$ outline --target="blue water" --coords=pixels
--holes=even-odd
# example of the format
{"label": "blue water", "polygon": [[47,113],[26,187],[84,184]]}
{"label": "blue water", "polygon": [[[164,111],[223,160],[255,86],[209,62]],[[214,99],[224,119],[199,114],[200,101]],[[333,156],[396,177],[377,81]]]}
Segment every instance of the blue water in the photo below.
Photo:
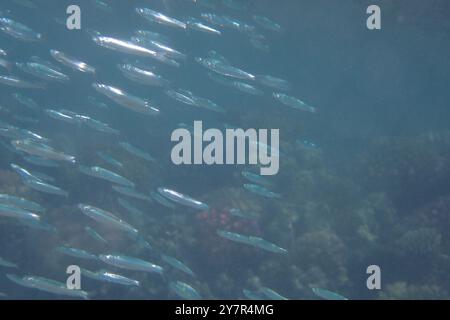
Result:
{"label": "blue water", "polygon": [[[30,0],[39,7],[32,10],[10,0],[0,3],[0,13],[45,35],[43,42],[23,42],[0,31],[0,49],[6,50],[9,62],[27,62],[34,55],[58,65],[71,79],[67,85],[49,81],[46,90],[22,89],[0,84],[0,121],[50,137],[53,147],[77,158],[77,165],[63,164],[56,169],[32,166],[10,148],[11,138],[0,136],[0,193],[23,197],[47,208],[40,217],[57,230],[53,232],[26,227],[15,219],[0,216],[0,257],[16,264],[18,268],[0,267],[0,299],[67,299],[63,296],[20,286],[6,278],[6,274],[39,276],[65,283],[69,264],[93,271],[104,269],[141,281],[136,289],[82,277],[81,286],[94,299],[179,299],[168,284],[179,280],[192,286],[203,299],[245,299],[244,289],[257,291],[265,286],[290,299],[320,299],[310,288],[324,288],[352,299],[447,299],[449,295],[450,196],[449,65],[449,4],[445,1],[377,1],[381,9],[381,30],[366,29],[366,9],[373,1],[234,0],[247,6],[245,11],[236,11],[216,1],[213,9],[186,0],[146,1],[108,1],[112,12],[103,12],[90,1]],[[279,199],[264,198],[245,189],[241,170],[260,172],[256,166],[230,165],[174,165],[171,160],[171,133],[182,123],[192,125],[194,120],[202,120],[205,128],[223,128],[226,123],[238,128],[280,129],[280,171],[271,180],[271,190],[281,195]],[[293,88],[286,93],[318,108],[314,114],[285,106],[270,95],[278,90],[254,84],[265,92],[263,96],[252,96],[209,80],[206,69],[193,59],[206,56],[209,50],[216,50],[237,67],[254,74],[275,76],[289,81]],[[268,53],[252,47],[247,34],[218,26],[221,37],[149,23],[135,13],[135,7],[147,7],[183,21],[209,11],[255,25],[252,14],[263,15],[282,25],[283,33],[257,28],[271,49]],[[173,209],[120,195],[143,213],[135,216],[121,207],[111,183],[81,174],[76,165],[101,166],[118,173],[134,182],[138,191],[147,195],[161,187],[172,188],[210,205],[207,213],[179,205]],[[174,48],[188,55],[178,68],[96,46],[87,30],[96,30],[105,35],[128,40],[137,29],[151,30],[169,37]],[[168,97],[162,88],[139,85],[123,77],[117,67],[124,59],[141,61],[169,80],[171,89],[182,88],[209,99],[226,109],[225,115],[183,104]],[[61,255],[53,250],[62,245],[82,249],[94,254],[124,254],[164,266],[164,277],[154,274],[117,268],[105,264]],[[161,110],[161,116],[144,116],[122,107],[92,89],[93,82],[115,86],[138,97],[149,99]],[[153,249],[143,248],[127,234],[90,219],[77,208],[80,202],[110,211],[140,231],[140,235],[150,243]],[[10,167],[11,163],[52,176],[56,185],[69,192],[67,199],[27,188]],[[101,133],[80,125],[72,125],[47,117],[43,109],[65,109],[100,120],[121,131],[118,136]],[[287,254],[278,254],[218,237],[217,230],[227,230],[258,236],[287,250]],[[49,54],[50,49],[58,49],[97,68],[96,75],[83,74],[58,64]],[[67,19],[66,9],[71,3],[81,6],[82,29],[69,31],[54,19]],[[153,156],[157,160],[150,163],[126,152],[117,145],[125,140]],[[366,285],[368,265],[381,267],[381,289],[369,290]],[[182,260],[196,275],[191,277],[162,261],[161,254]],[[32,112],[11,97],[16,92],[35,100],[42,110]],[[106,163],[95,154],[100,150],[125,164],[121,170]],[[1,75],[10,73],[28,81],[44,82],[15,68],[10,71],[1,68]],[[95,241],[83,229],[90,225],[109,241],[107,245]],[[231,207],[256,214],[257,219],[236,218],[228,213]],[[108,109],[96,108],[88,103],[88,95],[108,104]],[[33,118],[37,123],[24,122],[13,116]]]}

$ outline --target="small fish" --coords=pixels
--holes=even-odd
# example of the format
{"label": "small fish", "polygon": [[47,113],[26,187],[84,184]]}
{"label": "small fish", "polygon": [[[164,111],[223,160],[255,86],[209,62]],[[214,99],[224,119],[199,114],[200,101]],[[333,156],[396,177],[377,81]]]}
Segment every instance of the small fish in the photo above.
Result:
{"label": "small fish", "polygon": [[61,152],[57,151],[51,147],[31,140],[32,139],[26,139],[22,140],[16,140],[12,141],[12,144],[15,149],[22,151],[31,155],[37,156],[48,159],[52,160],[61,161],[66,161],[71,163],[75,163],[76,161],[74,156],[67,155]]}
{"label": "small fish", "polygon": [[157,41],[168,45],[172,42],[168,37],[157,32],[146,30],[145,30],[140,29],[135,31],[136,36],[140,37],[148,41]]}
{"label": "small fish", "polygon": [[17,140],[30,140],[31,142],[40,143],[49,142],[49,139],[46,138],[34,132],[16,127],[7,125],[2,128],[0,128],[0,135],[2,135],[9,138]]}
{"label": "small fish", "polygon": [[188,91],[180,89],[176,90],[172,89],[170,89],[166,91],[166,94],[170,97],[180,102],[185,104],[194,106],[196,104],[192,94]]}
{"label": "small fish", "polygon": [[182,271],[192,276],[196,276],[195,275],[192,270],[188,267],[182,262],[177,259],[176,258],[165,255],[162,255],[162,260],[173,267]]}
{"label": "small fish", "polygon": [[79,168],[81,172],[93,177],[99,178],[107,181],[127,187],[134,188],[135,184],[129,180],[116,173],[101,167],[96,166],[92,167],[85,167],[83,166]]}
{"label": "small fish", "polygon": [[43,212],[46,210],[42,206],[35,202],[28,200],[24,198],[14,196],[7,194],[0,194],[0,203],[8,205],[17,207],[22,209],[31,211],[36,212]]}
{"label": "small fish", "polygon": [[96,44],[102,47],[115,51],[132,55],[157,59],[161,57],[157,52],[144,47],[130,41],[123,40],[99,35],[96,35],[91,38]]}
{"label": "small fish", "polygon": [[102,224],[133,234],[137,234],[138,233],[137,229],[136,229],[110,212],[88,205],[83,204],[79,204],[78,207],[84,214],[96,221]]}
{"label": "small fish", "polygon": [[101,270],[97,272],[96,273],[97,280],[112,283],[128,286],[136,286],[136,287],[140,286],[140,285],[139,281],[131,279],[127,277],[120,275],[119,275],[105,270]]}
{"label": "small fish", "polygon": [[231,65],[226,64],[219,60],[208,58],[202,58],[198,57],[194,59],[203,66],[210,70],[215,72],[224,76],[235,78],[243,80],[251,80],[251,81],[255,80],[255,76],[245,71]]}
{"label": "small fish", "polygon": [[283,93],[273,93],[273,97],[280,102],[285,105],[298,110],[305,111],[313,113],[317,112],[316,108],[309,105],[297,98],[290,96],[287,95]]}
{"label": "small fish", "polygon": [[173,292],[182,299],[189,300],[199,300],[202,298],[201,297],[197,291],[191,286],[186,283],[179,281],[175,281],[177,282],[170,282],[169,285],[170,290]]}
{"label": "small fish", "polygon": [[103,254],[99,256],[102,261],[112,266],[129,270],[137,271],[141,271],[145,272],[162,274],[164,269],[162,267],[147,261],[137,258],[121,255]]}
{"label": "small fish", "polygon": [[152,199],[148,196],[139,192],[132,188],[114,185],[113,187],[112,185],[112,189],[117,192],[130,197],[146,201],[151,202],[152,202]]}
{"label": "small fish", "polygon": [[73,257],[78,258],[90,260],[98,260],[97,256],[86,251],[81,249],[73,248],[65,246],[63,246],[55,248],[55,251],[61,254],[62,254]]}
{"label": "small fish", "polygon": [[244,93],[248,93],[248,94],[256,96],[260,96],[264,95],[264,92],[256,87],[250,84],[245,83],[240,81],[234,81],[233,83],[232,81],[232,86],[236,89]]}
{"label": "small fish", "polygon": [[16,275],[10,274],[6,274],[7,278],[17,284],[25,287],[40,290],[45,292],[63,296],[67,296],[85,299],[88,299],[89,297],[87,292],[81,290],[77,290],[69,289],[65,283],[60,282],[42,277],[34,276],[26,276],[20,277]]}
{"label": "small fish", "polygon": [[137,83],[145,85],[161,87],[166,87],[169,85],[169,81],[164,78],[160,75],[157,74],[150,70],[145,70],[133,65],[129,64],[122,64],[118,66],[119,69],[126,78]]}
{"label": "small fish", "polygon": [[67,75],[57,70],[53,69],[46,65],[34,62],[29,62],[25,63],[16,63],[16,66],[23,71],[36,77],[42,80],[49,81],[54,81],[62,83],[66,83],[71,79]]}
{"label": "small fish", "polygon": [[135,10],[138,15],[139,15],[148,21],[152,23],[155,23],[171,27],[183,29],[186,29],[186,23],[180,21],[174,18],[169,17],[159,12],[146,8],[136,8]]}
{"label": "small fish", "polygon": [[206,204],[200,201],[194,199],[189,196],[170,189],[162,187],[161,187],[157,189],[157,190],[160,194],[170,200],[182,205],[198,210],[203,210],[205,211],[209,210],[209,206]]}
{"label": "small fish", "polygon": [[133,42],[144,47],[154,51],[158,53],[158,55],[165,57],[169,59],[180,60],[186,60],[187,56],[179,51],[166,45],[166,44],[153,40],[148,41],[139,37],[132,37],[132,42]]}
{"label": "small fish", "polygon": [[27,89],[46,89],[46,85],[41,83],[31,82],[24,80],[12,75],[0,75],[0,83],[13,87]]}
{"label": "small fish", "polygon": [[322,298],[328,300],[347,300],[349,299],[339,294],[325,289],[317,288],[312,288],[313,293]]}
{"label": "small fish", "polygon": [[0,217],[5,217],[17,219],[20,221],[18,222],[23,221],[30,220],[38,222],[40,221],[40,216],[36,214],[16,207],[0,204]]}
{"label": "small fish", "polygon": [[10,262],[6,260],[1,257],[0,258],[0,267],[11,268],[18,268],[18,265],[14,263]]}
{"label": "small fish", "polygon": [[159,109],[151,105],[149,101],[136,97],[125,92],[120,89],[110,86],[103,84],[95,83],[91,86],[98,92],[104,95],[123,107],[142,114],[149,115],[156,115],[160,113]]}
{"label": "small fish", "polygon": [[191,18],[186,22],[186,26],[188,30],[193,30],[208,34],[220,36],[222,32],[216,29],[205,24],[198,20],[197,19]]}
{"label": "small fish", "polygon": [[78,125],[80,123],[78,119],[72,115],[65,113],[62,111],[55,110],[51,109],[46,109],[44,110],[45,114],[54,119],[57,120],[72,124]]}
{"label": "small fish", "polygon": [[23,41],[30,42],[35,42],[40,41],[44,38],[41,33],[36,32],[27,26],[21,23],[5,17],[0,17],[0,31],[1,31],[16,39]]}
{"label": "small fish", "polygon": [[69,56],[62,52],[57,50],[51,49],[50,51],[50,55],[57,61],[66,66],[74,70],[79,71],[84,73],[88,73],[95,74],[96,70],[95,68],[89,65],[84,62],[80,61],[73,57]]}
{"label": "small fish", "polygon": [[36,177],[28,170],[16,164],[12,163],[10,165],[13,170],[20,176],[23,181],[27,179],[33,179],[40,180],[40,179]]}
{"label": "small fish", "polygon": [[228,231],[220,230],[216,232],[220,237],[236,242],[252,246],[268,251],[275,253],[286,254],[287,250],[265,240],[259,237],[245,235]]}
{"label": "small fish", "polygon": [[37,191],[38,191],[50,194],[68,197],[68,192],[63,190],[60,188],[56,186],[43,182],[43,181],[31,178],[32,179],[26,179],[23,181],[26,186]]}

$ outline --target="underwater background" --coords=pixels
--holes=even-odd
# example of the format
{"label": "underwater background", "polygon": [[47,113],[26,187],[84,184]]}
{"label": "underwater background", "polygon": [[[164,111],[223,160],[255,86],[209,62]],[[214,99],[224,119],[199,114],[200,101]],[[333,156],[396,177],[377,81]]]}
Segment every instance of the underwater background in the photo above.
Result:
{"label": "underwater background", "polygon": [[[225,299],[269,298],[310,299],[330,298],[333,292],[349,299],[448,299],[450,294],[450,90],[450,22],[448,1],[256,0],[243,1],[141,0],[102,0],[106,7],[97,1],[34,0],[26,1],[3,0],[0,4],[1,17],[8,17],[43,35],[38,41],[25,41],[0,31],[0,47],[5,53],[0,74],[46,84],[45,88],[20,88],[0,82],[0,194],[24,198],[46,208],[38,215],[45,225],[29,225],[20,218],[0,214],[0,260],[14,264],[0,263],[0,299],[69,299],[73,297],[17,284],[27,276],[43,277],[65,283],[69,264],[94,272],[105,269],[138,281],[140,285],[123,285],[82,276],[81,288],[93,299],[179,299],[184,298]],[[261,183],[278,196],[263,196],[244,188],[244,184],[259,184],[245,179],[243,172],[259,173],[257,165],[174,165],[171,160],[171,132],[183,125],[192,126],[194,120],[202,120],[204,128],[278,128],[280,132],[280,167],[277,175],[264,177]],[[271,95],[280,90],[249,81],[264,94],[252,94],[214,81],[194,57],[206,57],[213,49],[233,65],[255,75],[269,75],[286,80],[290,88],[284,92],[316,108],[311,112],[283,104]],[[186,55],[178,67],[102,47],[91,41],[96,33],[128,41],[138,30],[151,30],[167,37],[171,46]],[[53,149],[76,157],[76,163],[59,162],[54,166],[40,166],[24,160],[32,153],[15,148],[11,141],[24,139],[22,130],[28,130],[50,139]],[[92,83],[104,83],[154,103],[162,113],[151,117],[131,111],[93,89]],[[193,17],[221,31],[221,36],[149,22],[134,11],[146,7],[184,22]],[[139,199],[116,192],[110,182],[81,173],[79,167],[103,166],[134,183],[134,190],[150,199]],[[70,78],[70,82],[44,81],[13,64],[28,62],[34,55],[49,62]],[[123,76],[117,66],[120,62],[149,67],[169,82],[162,87],[138,84]],[[78,204],[87,204],[106,210],[139,231],[139,239],[84,215]],[[135,257],[163,267],[162,274],[115,267],[94,257],[107,254]],[[65,110],[99,120],[120,132],[112,134],[94,130],[81,121],[70,123],[47,116],[46,109]],[[10,164],[48,176],[46,181],[69,193],[66,197],[30,188]],[[181,88],[216,102],[226,112],[217,112],[182,103],[167,95],[167,90]],[[286,252],[274,252],[219,236],[218,229],[265,239]],[[255,26],[259,35],[202,20],[201,13],[215,13]],[[82,73],[62,65],[49,54],[51,49],[59,50],[96,68],[95,74]],[[208,210],[197,210],[162,197],[157,188],[170,188],[208,205]],[[373,3],[381,7],[381,30],[366,29],[366,8]],[[66,8],[74,3],[81,7],[81,30],[66,29]],[[367,290],[367,266],[378,265],[381,270],[381,290]],[[154,158],[150,162],[118,145],[124,140]],[[274,31],[255,22],[253,15],[265,16],[282,28]],[[81,249],[93,256],[92,260],[67,254],[61,247]],[[14,97],[18,93],[33,100],[39,108],[29,108]],[[113,164],[98,156],[105,153],[121,164]],[[125,209],[119,199],[133,206]]]}

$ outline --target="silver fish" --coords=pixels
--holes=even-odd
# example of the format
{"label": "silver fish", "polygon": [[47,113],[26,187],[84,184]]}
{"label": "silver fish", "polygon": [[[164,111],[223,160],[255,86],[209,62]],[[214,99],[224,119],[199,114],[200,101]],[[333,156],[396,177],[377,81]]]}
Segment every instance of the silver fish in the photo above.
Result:
{"label": "silver fish", "polygon": [[63,83],[67,83],[70,79],[67,75],[57,70],[53,69],[46,65],[34,62],[28,62],[26,63],[16,63],[16,66],[22,70],[22,71],[32,75],[43,80],[50,81],[55,81]]}
{"label": "silver fish", "polygon": [[271,252],[275,253],[286,254],[287,250],[265,240],[259,237],[245,235],[233,232],[221,230],[218,230],[217,233],[220,237],[236,242],[249,245],[255,247]]}
{"label": "silver fish", "polygon": [[25,139],[23,140],[16,140],[12,141],[12,144],[15,149],[22,151],[26,153],[48,159],[52,160],[61,161],[66,161],[71,163],[75,163],[76,161],[74,156],[67,155],[61,152],[57,151],[51,147],[36,142],[29,139]]}
{"label": "silver fish", "polygon": [[135,190],[136,189],[120,186],[115,185],[111,187],[113,188],[112,189],[117,192],[127,196],[130,197],[146,201],[151,202],[152,202],[152,199],[149,197]]}
{"label": "silver fish", "polygon": [[24,198],[14,196],[7,194],[0,194],[0,203],[8,205],[17,207],[22,209],[31,211],[36,212],[43,212],[46,210],[42,206],[35,202],[28,200]]}
{"label": "silver fish", "polygon": [[169,17],[159,12],[146,8],[136,8],[135,10],[138,15],[139,15],[148,21],[154,23],[156,23],[164,25],[171,27],[183,29],[186,29],[186,24],[174,18]]}
{"label": "silver fish", "polygon": [[188,30],[193,30],[201,32],[208,34],[216,35],[220,36],[222,34],[221,31],[218,30],[203,23],[196,19],[191,18],[191,19],[188,20],[186,24]]}
{"label": "silver fish", "polygon": [[129,270],[140,271],[154,273],[162,274],[164,269],[162,267],[147,261],[137,258],[121,255],[104,254],[99,256],[99,259],[108,264],[112,266]]}
{"label": "silver fish", "polygon": [[298,110],[310,112],[314,113],[317,111],[316,108],[307,104],[301,100],[297,98],[287,95],[283,93],[273,93],[273,97],[280,102],[285,105]]}
{"label": "silver fish", "polygon": [[161,87],[166,87],[169,85],[169,81],[165,79],[160,75],[156,74],[150,70],[145,70],[129,64],[122,64],[118,66],[119,69],[126,78],[130,80],[140,84]]}
{"label": "silver fish", "polygon": [[49,279],[43,277],[33,276],[27,276],[21,277],[11,274],[7,274],[7,278],[19,285],[26,287],[43,291],[49,293],[65,296],[75,297],[77,298],[88,299],[89,297],[87,292],[80,290],[75,290],[69,289],[65,283],[60,282]]}
{"label": "silver fish", "polygon": [[51,109],[46,109],[44,110],[45,114],[54,119],[57,120],[63,121],[72,124],[78,124],[80,123],[79,119],[76,118],[69,114],[65,113],[62,111],[55,110]]}
{"label": "silver fish", "polygon": [[327,300],[347,300],[349,299],[339,294],[325,289],[317,288],[312,288],[313,293],[320,297]]}
{"label": "silver fish", "polygon": [[104,95],[109,98],[123,107],[127,108],[136,112],[148,115],[156,115],[160,113],[159,109],[151,105],[149,101],[133,96],[127,93],[120,89],[110,86],[103,84],[94,83],[93,88],[98,92]]}
{"label": "silver fish", "polygon": [[12,206],[0,204],[0,216],[17,219],[22,220],[31,220],[39,222],[40,220],[40,216],[31,212]]}
{"label": "silver fish", "polygon": [[8,18],[4,17],[0,17],[0,30],[9,35],[19,40],[32,42],[41,41],[43,38],[42,34],[36,32],[30,28],[23,24]]}
{"label": "silver fish", "polygon": [[88,73],[95,74],[96,69],[88,64],[70,56],[62,52],[57,50],[51,49],[50,52],[51,56],[57,61],[66,66],[74,70],[76,70],[84,73]]}
{"label": "silver fish", "polygon": [[98,166],[93,166],[95,167],[86,168],[88,167],[81,167],[83,168],[82,172],[91,176],[94,177],[106,180],[110,182],[122,185],[128,187],[134,188],[135,186],[136,185],[132,182],[116,173]]}
{"label": "silver fish", "polygon": [[90,260],[98,260],[97,256],[88,252],[84,250],[65,246],[63,246],[55,248],[55,251],[61,254],[62,254],[73,257],[78,258]]}
{"label": "silver fish", "polygon": [[44,84],[26,81],[12,75],[7,76],[5,75],[0,75],[0,83],[13,87],[19,88],[30,89],[46,89],[46,85]]}
{"label": "silver fish", "polygon": [[55,186],[36,179],[26,179],[22,182],[28,187],[38,191],[50,194],[68,197],[68,192],[63,190],[60,188]]}
{"label": "silver fish", "polygon": [[261,96],[265,93],[263,91],[250,84],[245,83],[240,81],[235,81],[232,83],[233,87],[242,92],[257,96]]}
{"label": "silver fish", "polygon": [[18,268],[18,265],[14,263],[10,262],[6,260],[1,257],[0,258],[0,267],[14,268]]}
{"label": "silver fish", "polygon": [[170,290],[176,294],[178,296],[183,299],[188,300],[200,300],[201,298],[200,294],[191,286],[184,282],[178,281],[174,282],[170,282],[169,285]]}
{"label": "silver fish", "polygon": [[196,57],[195,60],[203,66],[217,73],[222,75],[239,79],[244,80],[255,80],[255,76],[245,71],[231,65],[226,64],[219,60],[208,58],[204,58]]}
{"label": "silver fish", "polygon": [[129,233],[136,234],[138,233],[137,229],[136,229],[127,223],[111,213],[107,211],[88,205],[83,204],[79,204],[78,207],[84,214],[96,221],[102,224],[113,227],[115,228]]}
{"label": "silver fish", "polygon": [[128,286],[136,286],[136,287],[140,286],[140,285],[139,281],[120,275],[108,271],[102,270],[101,270],[97,272],[96,273],[97,280],[102,281],[118,284]]}
{"label": "silver fish", "polygon": [[144,57],[154,58],[158,58],[157,52],[136,44],[132,42],[104,36],[95,36],[91,39],[98,45],[105,48],[123,53]]}
{"label": "silver fish", "polygon": [[189,196],[170,189],[162,187],[161,187],[156,190],[160,193],[160,194],[170,200],[182,205],[198,210],[205,210],[205,211],[209,210],[209,206],[208,205],[204,203],[194,199]]}
{"label": "silver fish", "polygon": [[189,275],[194,276],[196,276],[195,275],[191,269],[182,262],[179,260],[173,257],[165,255],[162,255],[161,258],[162,260],[173,267],[182,271]]}

